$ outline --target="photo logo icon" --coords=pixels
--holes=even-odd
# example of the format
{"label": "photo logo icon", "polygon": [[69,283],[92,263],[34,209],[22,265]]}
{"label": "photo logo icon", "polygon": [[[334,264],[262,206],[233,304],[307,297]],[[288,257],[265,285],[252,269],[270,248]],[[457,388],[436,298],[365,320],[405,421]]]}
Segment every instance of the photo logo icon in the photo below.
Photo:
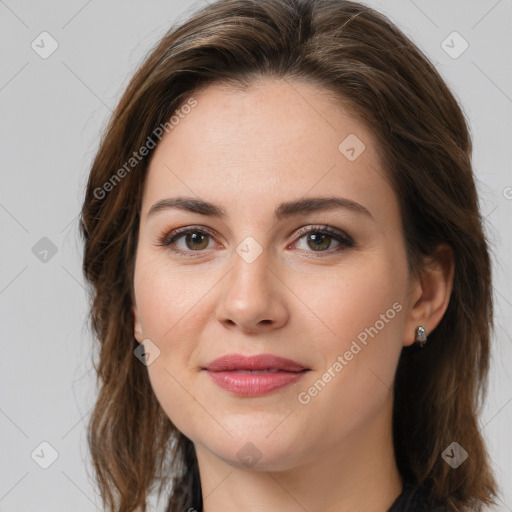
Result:
{"label": "photo logo icon", "polygon": [[31,42],[31,47],[42,59],[46,59],[50,57],[57,49],[59,45],[57,41],[47,32],[43,31]]}
{"label": "photo logo icon", "polygon": [[51,260],[58,250],[56,245],[47,237],[42,237],[32,248],[32,252],[42,263],[46,263]]}
{"label": "photo logo icon", "polygon": [[260,450],[252,443],[248,441],[237,453],[237,457],[245,466],[249,468],[253,466],[262,458],[262,454]]}
{"label": "photo logo icon", "polygon": [[263,251],[263,249],[259,243],[252,237],[246,237],[239,245],[236,250],[236,251],[247,263],[251,263],[255,261]]}
{"label": "photo logo icon", "polygon": [[339,144],[338,149],[349,161],[354,161],[363,153],[366,148],[365,144],[354,134],[350,134]]}
{"label": "photo logo icon", "polygon": [[468,458],[468,454],[461,445],[456,442],[452,442],[442,453],[442,457],[452,468],[456,469]]}
{"label": "photo logo icon", "polygon": [[146,366],[148,366],[154,362],[160,355],[160,350],[156,344],[147,338],[143,340],[141,344],[134,349],[134,355]]}
{"label": "photo logo icon", "polygon": [[453,59],[457,59],[466,51],[469,46],[468,42],[467,42],[459,32],[455,31],[447,36],[442,42],[440,47]]}
{"label": "photo logo icon", "polygon": [[57,459],[59,455],[57,451],[49,442],[43,441],[31,452],[31,457],[42,469],[46,469],[50,467]]}

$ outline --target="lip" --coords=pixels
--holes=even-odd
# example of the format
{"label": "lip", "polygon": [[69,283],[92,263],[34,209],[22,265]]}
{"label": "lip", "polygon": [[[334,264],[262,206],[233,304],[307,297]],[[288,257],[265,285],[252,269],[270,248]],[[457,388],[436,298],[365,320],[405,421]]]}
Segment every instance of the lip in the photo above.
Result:
{"label": "lip", "polygon": [[220,372],[236,370],[265,370],[274,369],[291,372],[299,372],[303,370],[309,370],[305,366],[293,360],[269,354],[262,354],[250,356],[246,356],[242,354],[227,354],[216,359],[210,362],[204,369],[214,372]]}
{"label": "lip", "polygon": [[[301,379],[310,369],[306,368],[301,364],[292,360],[268,354],[262,354],[254,356],[245,356],[241,354],[228,354],[213,361],[203,368],[215,384],[225,390],[241,396],[249,397],[264,395],[292,384]],[[253,371],[267,373],[249,373]]]}

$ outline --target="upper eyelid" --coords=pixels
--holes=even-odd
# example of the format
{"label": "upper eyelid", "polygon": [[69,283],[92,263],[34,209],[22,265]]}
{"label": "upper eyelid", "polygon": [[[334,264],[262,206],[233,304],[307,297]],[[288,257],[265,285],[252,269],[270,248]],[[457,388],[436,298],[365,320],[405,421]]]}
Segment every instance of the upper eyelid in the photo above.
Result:
{"label": "upper eyelid", "polygon": [[188,227],[179,228],[165,232],[162,237],[165,241],[168,237],[170,239],[174,238],[176,239],[181,236],[189,233],[190,232],[197,232],[204,233],[214,238],[216,237],[214,230],[205,227],[197,226],[186,226]]}
{"label": "upper eyelid", "polygon": [[327,233],[328,234],[334,236],[336,235],[346,240],[347,242],[354,243],[353,238],[347,233],[344,230],[327,225],[319,225],[309,224],[294,230],[294,236],[301,238],[307,234],[313,232]]}

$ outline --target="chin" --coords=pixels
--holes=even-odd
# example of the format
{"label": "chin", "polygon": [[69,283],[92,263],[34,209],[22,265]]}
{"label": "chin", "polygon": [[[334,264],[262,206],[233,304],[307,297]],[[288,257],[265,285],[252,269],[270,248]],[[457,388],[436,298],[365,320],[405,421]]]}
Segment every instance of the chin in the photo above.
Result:
{"label": "chin", "polygon": [[231,439],[226,443],[221,446],[210,446],[206,445],[211,452],[231,466],[239,469],[261,471],[284,471],[293,467],[299,454],[298,447],[291,444],[284,445],[279,438],[271,440],[267,431],[259,435],[246,434],[243,440]]}

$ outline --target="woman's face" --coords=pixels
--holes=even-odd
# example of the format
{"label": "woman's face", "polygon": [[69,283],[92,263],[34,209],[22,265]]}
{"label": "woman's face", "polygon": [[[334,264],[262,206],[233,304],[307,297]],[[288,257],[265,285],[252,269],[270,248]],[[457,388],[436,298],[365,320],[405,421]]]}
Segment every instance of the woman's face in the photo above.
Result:
{"label": "woman's face", "polygon": [[[415,326],[409,316],[415,287],[409,276],[398,201],[382,170],[373,135],[317,87],[303,82],[265,79],[244,91],[213,84],[194,96],[197,103],[162,140],[152,154],[144,191],[134,279],[135,300],[135,336],[151,354],[147,368],[154,392],[170,420],[197,446],[236,466],[257,460],[261,468],[286,469],[350,444],[390,424],[393,379],[402,346],[412,344]],[[271,354],[293,360],[309,371],[266,376],[231,374],[231,379],[275,383],[281,376],[288,385],[251,394],[242,384],[239,391],[220,387],[205,369],[212,361],[227,354]],[[196,212],[162,203],[150,212],[155,203],[180,197],[216,205]],[[190,229],[165,247],[158,243],[172,240],[172,231]],[[339,200],[329,208],[321,206],[326,197]]]}

